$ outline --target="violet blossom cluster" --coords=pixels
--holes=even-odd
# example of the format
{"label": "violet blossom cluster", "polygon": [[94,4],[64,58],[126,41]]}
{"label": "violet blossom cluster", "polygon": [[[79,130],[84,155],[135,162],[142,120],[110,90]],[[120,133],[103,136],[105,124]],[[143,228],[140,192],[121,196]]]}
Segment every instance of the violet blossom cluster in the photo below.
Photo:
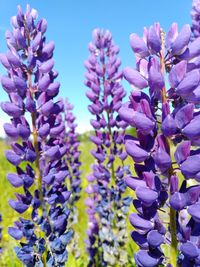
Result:
{"label": "violet blossom cluster", "polygon": [[91,103],[88,108],[93,117],[91,120],[91,124],[96,134],[90,137],[95,147],[91,152],[96,161],[92,167],[93,173],[87,177],[89,184],[86,190],[89,196],[86,202],[89,221],[88,224],[88,232],[87,249],[90,256],[90,261],[89,266],[112,266],[118,264],[125,267],[128,261],[126,246],[127,238],[126,217],[131,199],[128,197],[123,197],[126,187],[123,179],[125,174],[129,174],[129,168],[123,163],[127,156],[123,145],[123,141],[126,123],[122,122],[117,119],[118,111],[122,104],[122,101],[126,94],[120,82],[122,77],[122,73],[119,69],[121,62],[117,56],[119,51],[118,46],[113,42],[111,33],[107,30],[94,29],[93,34],[93,41],[89,45],[90,56],[85,63],[87,71],[85,75],[86,79],[85,85],[90,88],[86,94]]}
{"label": "violet blossom cluster", "polygon": [[1,83],[3,88],[7,93],[9,97],[9,101],[1,103],[2,110],[11,118],[9,123],[4,124],[5,133],[12,139],[11,150],[6,150],[5,155],[8,161],[16,167],[16,173],[8,173],[7,178],[14,188],[23,188],[24,193],[15,193],[16,199],[9,200],[10,205],[17,213],[26,215],[15,222],[14,227],[9,227],[9,234],[20,243],[15,249],[17,255],[24,265],[29,266],[63,266],[67,260],[68,254],[66,247],[70,240],[72,235],[72,231],[68,229],[68,220],[69,214],[68,201],[70,194],[65,181],[69,174],[69,170],[64,156],[68,148],[60,134],[63,130],[65,126],[62,120],[60,120],[60,114],[64,108],[62,101],[56,101],[54,98],[58,95],[60,84],[55,80],[58,75],[57,71],[53,70],[54,64],[53,55],[54,43],[46,41],[45,33],[47,29],[47,23],[45,19],[38,20],[37,10],[31,9],[28,4],[25,14],[19,5],[17,15],[11,18],[11,23],[14,30],[6,32],[6,36],[8,51],[4,54],[0,55],[1,62],[7,71],[7,75],[1,76]]}
{"label": "violet blossom cluster", "polygon": [[191,14],[192,20],[192,24],[191,29],[193,34],[192,38],[196,38],[200,36],[200,1],[198,0],[193,0]]}
{"label": "violet blossom cluster", "polygon": [[135,255],[136,266],[199,266],[200,262],[200,197],[200,166],[199,162],[200,156],[199,146],[200,142],[200,117],[199,113],[200,95],[200,75],[199,62],[200,52],[199,48],[200,38],[192,38],[190,25],[184,25],[179,32],[176,22],[172,24],[168,32],[164,32],[159,23],[156,23],[145,30],[142,38],[135,34],[130,34],[130,43],[136,58],[136,68],[126,67],[123,71],[124,77],[131,85],[133,89],[129,101],[120,108],[119,113],[121,119],[136,129],[136,136],[127,135],[124,140],[127,153],[133,158],[134,162],[135,175],[128,175],[125,179],[128,186],[135,191],[136,198],[133,202],[136,212],[132,213],[129,218],[134,230],[131,234],[132,238],[137,244],[140,249]]}
{"label": "violet blossom cluster", "polygon": [[[64,115],[65,127],[64,140],[67,146],[67,150],[65,154],[66,161],[68,166],[69,173],[68,178],[68,186],[71,193],[69,201],[70,215],[68,221],[69,226],[72,227],[78,223],[78,213],[77,202],[80,198],[81,190],[81,179],[80,174],[81,176],[80,165],[81,167],[80,156],[81,152],[79,151],[79,147],[80,143],[78,139],[78,134],[76,131],[77,126],[76,122],[76,118],[73,112],[73,105],[66,99],[64,102]],[[79,238],[78,234],[74,231],[72,239],[70,245],[70,252],[74,254],[75,258],[80,258],[80,252],[78,246],[78,242]]]}

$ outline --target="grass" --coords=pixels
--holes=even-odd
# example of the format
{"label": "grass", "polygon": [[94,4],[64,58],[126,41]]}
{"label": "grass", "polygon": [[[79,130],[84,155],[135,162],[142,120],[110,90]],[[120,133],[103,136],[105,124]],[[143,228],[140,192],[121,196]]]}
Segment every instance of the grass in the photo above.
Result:
{"label": "grass", "polygon": [[[15,240],[9,236],[7,231],[8,227],[13,225],[14,221],[18,219],[18,214],[8,205],[8,199],[15,198],[14,194],[17,190],[13,188],[6,178],[6,174],[10,172],[15,172],[15,168],[11,164],[7,162],[4,155],[4,151],[7,147],[5,143],[0,139],[0,193],[1,191],[0,200],[0,211],[2,214],[3,221],[2,223],[3,229],[3,233],[2,242],[3,252],[0,258],[0,266],[17,267],[23,266],[16,256],[14,252],[14,247],[18,244]],[[77,204],[78,209],[79,213],[78,224],[76,225],[74,230],[79,233],[79,246],[81,254],[80,259],[76,261],[72,255],[69,255],[69,259],[66,265],[68,267],[83,267],[87,266],[87,260],[88,262],[87,254],[85,248],[84,240],[86,237],[87,221],[86,208],[84,202],[86,197],[85,188],[87,184],[86,177],[91,171],[90,167],[93,162],[93,159],[90,153],[91,148],[92,150],[92,145],[87,136],[83,136],[80,140],[81,142],[80,146],[82,167],[81,166],[82,176],[82,189],[81,197]],[[136,247],[133,243],[129,234],[129,239],[127,247],[130,253],[130,257],[133,258]],[[130,232],[131,228],[130,224],[127,218],[128,228],[128,232]],[[128,158],[127,163],[131,165],[132,161]],[[129,190],[128,195],[133,194]],[[132,264],[128,266],[135,266]]]}

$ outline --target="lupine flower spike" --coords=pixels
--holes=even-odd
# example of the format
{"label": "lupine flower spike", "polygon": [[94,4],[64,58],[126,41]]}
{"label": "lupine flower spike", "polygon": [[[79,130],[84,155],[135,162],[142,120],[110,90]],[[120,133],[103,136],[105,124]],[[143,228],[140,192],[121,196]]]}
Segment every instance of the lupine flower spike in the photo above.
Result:
{"label": "lupine flower spike", "polygon": [[[76,118],[73,113],[73,105],[66,99],[64,103],[64,109],[65,131],[64,138],[67,146],[67,150],[65,156],[68,167],[69,173],[68,186],[71,193],[69,201],[70,215],[68,220],[69,222],[69,226],[72,227],[78,223],[78,218],[79,214],[78,213],[77,202],[80,198],[81,190],[81,179],[80,174],[81,176],[80,165],[81,167],[79,146],[80,142],[78,140],[78,134],[76,131],[77,126],[76,122]],[[80,258],[80,251],[78,245],[79,238],[78,234],[74,231],[73,237],[70,243],[70,252],[74,254],[75,258]]]}
{"label": "lupine flower spike", "polygon": [[130,96],[130,101],[120,108],[119,112],[120,118],[131,126],[136,128],[137,134],[136,138],[127,134],[125,138],[125,145],[127,153],[133,158],[136,176],[126,176],[126,183],[135,193],[137,198],[133,202],[136,211],[130,215],[130,222],[134,228],[131,236],[141,249],[134,255],[137,266],[184,266],[199,266],[200,260],[200,253],[199,238],[200,234],[199,199],[200,192],[199,179],[200,169],[199,160],[200,156],[199,152],[200,136],[199,127],[200,123],[199,110],[200,99],[199,95],[200,75],[198,60],[200,55],[198,38],[191,42],[191,32],[190,25],[184,25],[179,32],[176,23],[172,24],[168,32],[164,33],[158,22],[146,29],[142,38],[135,34],[131,34],[130,43],[136,58],[136,68],[126,67],[123,71],[124,76],[134,89]]}
{"label": "lupine flower spike", "polygon": [[6,37],[8,50],[5,54],[1,54],[0,59],[7,71],[7,75],[1,77],[1,82],[2,86],[9,96],[9,100],[0,104],[4,112],[11,117],[10,123],[4,123],[4,129],[8,137],[12,138],[11,150],[6,150],[5,155],[8,161],[16,167],[16,173],[9,173],[7,177],[9,181],[15,188],[23,187],[24,193],[22,194],[16,193],[16,199],[9,200],[9,204],[14,210],[20,214],[25,214],[27,217],[21,217],[15,223],[14,227],[9,227],[9,234],[14,238],[19,241],[19,245],[15,249],[17,255],[24,265],[29,266],[64,266],[68,256],[66,247],[70,240],[73,232],[68,229],[67,223],[69,214],[68,201],[70,195],[65,182],[65,178],[70,174],[64,156],[68,148],[60,134],[63,130],[64,124],[60,119],[60,113],[63,112],[63,102],[54,100],[59,91],[60,84],[55,80],[58,74],[53,68],[54,64],[53,55],[54,45],[53,41],[47,42],[45,35],[47,28],[47,23],[45,19],[37,20],[38,15],[36,10],[27,5],[25,14],[19,6],[18,9],[18,14],[10,19],[14,30],[6,32]]}
{"label": "lupine flower spike", "polygon": [[125,174],[129,173],[128,167],[124,165],[124,161],[127,155],[123,147],[124,130],[126,127],[126,123],[122,123],[117,120],[117,112],[121,106],[125,93],[123,88],[120,83],[122,77],[122,73],[119,69],[121,62],[117,56],[119,49],[114,43],[110,32],[106,30],[95,29],[93,33],[93,41],[89,45],[90,56],[85,63],[86,71],[86,86],[90,88],[86,94],[91,103],[88,108],[92,115],[91,124],[95,131],[95,135],[90,137],[96,148],[91,152],[96,161],[93,167],[93,172],[88,178],[89,185],[86,191],[91,196],[85,201],[88,208],[89,223],[87,247],[90,257],[90,266],[106,266],[115,265],[117,262],[121,266],[126,266],[127,262],[126,242],[127,242],[126,216],[131,199],[122,196],[126,188],[123,178]]}

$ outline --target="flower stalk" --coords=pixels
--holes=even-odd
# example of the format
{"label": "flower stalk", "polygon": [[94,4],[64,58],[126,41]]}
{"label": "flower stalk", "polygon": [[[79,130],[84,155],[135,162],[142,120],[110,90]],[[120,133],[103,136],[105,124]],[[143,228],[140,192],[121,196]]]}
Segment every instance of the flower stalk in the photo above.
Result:
{"label": "flower stalk", "polygon": [[45,19],[38,20],[37,10],[31,9],[28,4],[25,14],[19,6],[17,15],[11,19],[13,31],[7,31],[6,35],[8,50],[5,54],[1,54],[0,59],[7,71],[7,75],[1,77],[2,86],[8,95],[10,101],[0,103],[3,111],[11,117],[10,123],[4,124],[4,129],[7,135],[12,140],[11,149],[4,152],[8,161],[16,167],[16,173],[11,173],[7,175],[8,180],[15,188],[22,187],[24,192],[23,194],[16,193],[16,200],[9,200],[10,205],[18,214],[23,214],[29,209],[25,219],[21,216],[14,226],[9,228],[8,233],[18,241],[23,240],[15,249],[17,255],[24,265],[29,266],[64,266],[68,257],[68,253],[66,248],[71,238],[73,233],[68,227],[68,219],[70,212],[68,205],[68,200],[70,196],[66,181],[69,177],[69,172],[67,163],[64,157],[67,150],[67,145],[61,135],[65,127],[61,118],[63,113],[64,107],[62,101],[54,101],[59,91],[60,84],[54,80],[59,75],[54,69],[53,51],[55,46],[52,41],[47,43],[45,35],[47,27],[47,23]]}
{"label": "flower stalk", "polygon": [[[192,148],[194,145],[199,146],[199,135],[194,124],[198,121],[199,104],[200,100],[197,93],[199,84],[199,67],[193,63],[199,55],[195,42],[191,38],[191,30],[189,25],[184,25],[179,33],[175,22],[165,36],[159,24],[157,23],[145,29],[142,39],[136,34],[130,35],[130,43],[136,57],[136,69],[126,67],[123,72],[125,78],[136,90],[132,91],[129,102],[124,104],[119,110],[119,117],[125,122],[136,129],[137,136],[125,136],[125,145],[127,153],[133,158],[136,177],[128,175],[125,179],[127,184],[135,193],[137,198],[132,202],[137,212],[130,215],[130,221],[134,229],[131,236],[141,249],[135,254],[136,266],[157,266],[161,264],[168,266],[191,266],[198,263],[198,243],[194,236],[198,221],[196,215],[200,192],[198,184],[192,186],[188,183],[188,179],[194,179],[198,181],[198,168],[193,171],[188,170],[196,165],[197,156]],[[165,247],[170,247],[170,255],[166,255]],[[194,249],[195,258],[191,254],[190,249]],[[160,211],[164,209],[167,216]],[[148,94],[144,89],[149,88]]]}
{"label": "flower stalk", "polygon": [[[125,248],[126,244],[126,228],[125,215],[131,200],[122,196],[125,191],[126,187],[123,180],[124,175],[129,172],[128,166],[124,166],[123,162],[126,158],[126,153],[123,147],[124,130],[127,124],[121,125],[117,118],[117,112],[121,105],[125,92],[120,83],[122,74],[118,69],[120,65],[120,61],[117,57],[119,50],[114,43],[110,32],[105,30],[95,29],[93,32],[93,42],[89,43],[90,57],[85,63],[87,71],[85,85],[91,89],[86,94],[91,103],[88,107],[94,118],[90,121],[96,134],[90,138],[96,148],[91,152],[96,161],[93,167],[93,173],[87,178],[90,183],[85,191],[90,195],[86,202],[87,207],[88,205],[89,226],[88,237],[88,253],[93,256],[90,261],[88,266],[97,266],[97,264],[112,265],[119,263],[124,267],[128,261],[127,253]],[[119,159],[119,165],[115,164],[116,159]],[[92,259],[98,259],[98,262]]]}

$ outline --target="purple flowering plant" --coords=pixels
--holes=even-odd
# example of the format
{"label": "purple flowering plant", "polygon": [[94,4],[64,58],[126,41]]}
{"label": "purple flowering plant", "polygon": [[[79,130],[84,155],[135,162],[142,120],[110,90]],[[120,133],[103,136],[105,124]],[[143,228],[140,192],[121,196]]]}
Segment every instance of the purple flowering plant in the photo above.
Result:
{"label": "purple flowering plant", "polygon": [[[79,136],[76,130],[77,127],[75,114],[74,116],[73,111],[74,106],[66,99],[64,102],[64,119],[65,125],[64,140],[67,146],[67,150],[65,154],[66,161],[68,168],[69,172],[68,177],[68,187],[71,193],[68,203],[69,201],[70,214],[68,220],[68,224],[72,229],[78,222],[78,216],[79,216],[77,204],[81,196],[81,175],[80,166],[81,168],[80,155],[81,153],[79,149],[80,142],[78,141]],[[78,233],[74,230],[73,237],[70,243],[69,252],[73,254],[76,259],[80,257],[79,242],[79,237]]]}
{"label": "purple flowering plant", "polygon": [[117,45],[113,41],[111,33],[107,30],[94,29],[93,34],[93,40],[89,45],[90,56],[85,62],[85,66],[87,70],[85,75],[86,79],[85,84],[89,89],[86,94],[91,103],[88,108],[93,117],[91,120],[91,124],[94,130],[94,134],[90,138],[95,147],[91,152],[96,162],[92,166],[93,173],[87,177],[89,184],[86,190],[89,196],[86,202],[89,221],[87,235],[88,233],[87,248],[90,258],[89,266],[112,266],[118,264],[125,267],[128,262],[128,258],[126,245],[127,241],[127,235],[126,218],[131,198],[123,196],[126,188],[123,177],[129,173],[129,168],[123,163],[127,156],[124,148],[123,141],[125,129],[127,124],[117,120],[118,111],[122,104],[122,101],[126,94],[120,82],[122,77],[122,73],[119,69],[121,62],[118,57],[119,49]]}
{"label": "purple flowering plant", "polygon": [[61,134],[65,127],[63,120],[59,119],[64,110],[64,105],[61,101],[53,99],[58,95],[60,84],[55,80],[58,75],[57,71],[53,70],[54,64],[53,55],[54,43],[46,41],[45,33],[47,29],[47,23],[45,19],[38,20],[38,13],[28,5],[25,14],[19,5],[17,15],[11,18],[11,23],[14,30],[6,32],[6,38],[8,50],[5,54],[0,55],[1,62],[7,71],[7,75],[1,76],[1,82],[3,89],[8,93],[9,101],[0,103],[2,110],[11,118],[9,123],[4,123],[4,129],[6,134],[12,141],[11,146],[11,150],[6,150],[5,155],[8,161],[16,167],[16,173],[8,173],[7,178],[14,188],[23,188],[24,193],[15,193],[16,199],[9,200],[9,204],[15,211],[24,216],[19,218],[15,223],[14,227],[9,227],[8,231],[10,235],[18,241],[18,245],[15,249],[17,255],[24,265],[29,266],[63,266],[67,260],[68,254],[66,247],[70,240],[72,235],[72,231],[68,229],[68,221],[69,213],[68,200],[71,193],[68,189],[65,180],[69,173],[69,169],[64,155],[68,149],[68,145],[63,139]]}
{"label": "purple flowering plant", "polygon": [[[8,101],[1,102],[1,108],[11,119],[3,125],[5,132],[10,141],[10,149],[5,151],[6,160],[15,167],[16,172],[6,174],[8,180],[15,190],[15,196],[8,201],[10,206],[20,216],[8,230],[9,235],[16,240],[15,253],[24,266],[65,266],[68,260],[68,252],[73,255],[77,266],[99,267],[106,266],[133,266],[144,267],[165,266],[169,267],[182,266],[200,267],[200,38],[200,0],[193,0],[191,15],[192,25],[186,24],[180,30],[175,22],[166,33],[157,22],[144,30],[142,38],[134,33],[130,35],[130,44],[135,56],[135,67],[127,67],[120,71],[121,62],[118,57],[119,49],[108,30],[94,29],[93,39],[88,48],[90,54],[86,63],[85,85],[90,89],[85,93],[90,102],[88,109],[92,116],[91,123],[93,129],[90,139],[93,145],[92,154],[94,161],[91,167],[92,172],[87,177],[86,197],[85,202],[88,219],[87,238],[85,242],[89,262],[81,262],[80,236],[77,231],[80,216],[85,215],[79,206],[84,196],[81,192],[80,149],[73,107],[68,101],[58,98],[60,83],[56,80],[58,73],[54,68],[53,54],[55,46],[53,41],[47,41],[46,35],[47,23],[45,19],[38,19],[38,13],[28,5],[24,13],[19,5],[17,15],[11,18],[12,30],[6,32],[7,52],[0,55],[0,60],[7,73],[1,77],[2,88],[8,94]],[[132,228],[131,239],[139,247],[134,255],[129,253],[127,219],[131,200],[134,204],[129,219]],[[126,94],[122,84],[122,79],[126,80],[132,87],[128,102],[123,103]],[[134,172],[127,164],[127,155],[132,162]],[[134,134],[127,134],[128,127],[135,130]],[[0,228],[0,243],[2,237]]]}
{"label": "purple flowering plant", "polygon": [[200,262],[200,212],[199,205],[200,188],[199,184],[200,178],[200,153],[199,149],[200,141],[200,120],[199,109],[200,97],[199,93],[200,83],[199,61],[200,53],[199,47],[200,41],[198,28],[199,22],[198,18],[200,1],[194,1],[192,13],[193,25],[184,25],[179,32],[177,24],[173,23],[166,34],[157,22],[148,28],[144,28],[143,38],[135,34],[130,34],[130,43],[136,59],[136,68],[126,67],[123,71],[124,78],[128,81],[133,88],[128,102],[119,109],[119,117],[136,130],[136,136],[126,135],[125,140],[126,151],[134,161],[135,175],[128,175],[125,179],[126,183],[135,193],[136,197],[133,201],[135,212],[129,215],[130,222],[134,228],[130,236],[141,249],[134,255],[137,266],[199,266]]}

